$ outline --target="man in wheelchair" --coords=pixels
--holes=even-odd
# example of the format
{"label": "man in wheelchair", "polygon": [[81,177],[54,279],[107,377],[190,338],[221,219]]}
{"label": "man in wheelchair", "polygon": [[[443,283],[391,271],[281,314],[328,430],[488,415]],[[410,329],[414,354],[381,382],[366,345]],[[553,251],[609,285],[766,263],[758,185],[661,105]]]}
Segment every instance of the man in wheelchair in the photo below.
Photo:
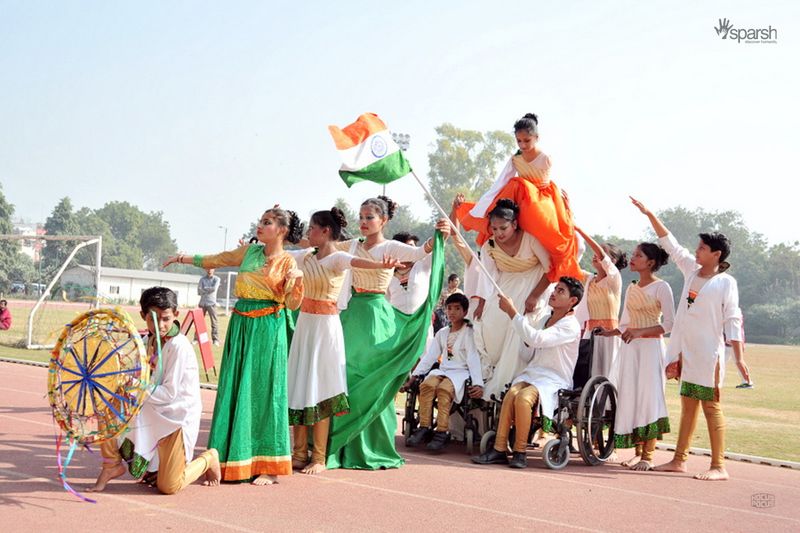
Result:
{"label": "man in wheelchair", "polygon": [[[517,311],[509,298],[500,294],[500,308],[512,318],[512,327],[531,350],[526,352],[529,356],[527,367],[514,380],[511,387],[503,398],[494,446],[481,455],[473,458],[473,462],[480,464],[507,464],[514,468],[525,468],[527,464],[526,450],[532,421],[533,407],[539,402],[543,420],[554,412],[558,405],[558,390],[572,388],[572,377],[578,357],[580,338],[580,325],[572,312],[583,296],[583,286],[576,278],[561,277],[548,300],[553,311],[549,317],[533,327]],[[507,456],[508,438],[512,425],[516,429],[511,462]]]}
{"label": "man in wheelchair", "polygon": [[[469,301],[463,293],[454,293],[445,300],[445,311],[450,325],[439,330],[417,366],[403,388],[408,389],[428,375],[419,386],[419,408],[420,426],[405,444],[414,447],[430,440],[426,447],[430,451],[441,451],[451,439],[448,431],[450,410],[454,400],[461,403],[468,380],[472,383],[467,392],[470,398],[480,398],[483,394],[483,384],[480,358],[475,346],[471,324],[465,319],[468,309]],[[433,408],[434,398],[438,406],[436,432],[432,430]],[[430,370],[440,357],[442,358],[438,369]]]}

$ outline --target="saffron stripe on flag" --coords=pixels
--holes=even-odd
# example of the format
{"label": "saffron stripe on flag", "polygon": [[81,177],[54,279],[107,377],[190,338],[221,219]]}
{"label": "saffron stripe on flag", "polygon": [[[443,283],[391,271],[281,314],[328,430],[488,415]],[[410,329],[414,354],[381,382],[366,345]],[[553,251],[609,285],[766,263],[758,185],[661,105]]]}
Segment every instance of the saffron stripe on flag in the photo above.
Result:
{"label": "saffron stripe on flag", "polygon": [[345,150],[354,147],[364,142],[367,138],[376,133],[387,129],[387,127],[375,113],[364,113],[353,123],[343,128],[335,126],[329,126],[329,131],[333,138],[338,150]]}

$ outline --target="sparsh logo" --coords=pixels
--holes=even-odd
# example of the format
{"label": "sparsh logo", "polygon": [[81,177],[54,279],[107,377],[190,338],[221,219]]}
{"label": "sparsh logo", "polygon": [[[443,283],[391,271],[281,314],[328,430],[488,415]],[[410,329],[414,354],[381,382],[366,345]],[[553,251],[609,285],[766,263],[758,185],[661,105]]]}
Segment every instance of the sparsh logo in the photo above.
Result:
{"label": "sparsh logo", "polygon": [[732,27],[730,23],[729,19],[725,18],[723,19],[719,19],[719,27],[715,27],[717,35],[721,35],[721,39],[727,39],[728,32]]}

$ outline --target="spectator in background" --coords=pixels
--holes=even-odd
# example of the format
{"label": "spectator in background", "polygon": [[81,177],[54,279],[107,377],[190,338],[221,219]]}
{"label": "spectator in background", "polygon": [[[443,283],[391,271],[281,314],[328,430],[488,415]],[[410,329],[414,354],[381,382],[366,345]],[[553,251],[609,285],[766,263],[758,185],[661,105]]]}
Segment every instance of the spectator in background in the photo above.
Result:
{"label": "spectator in background", "polygon": [[0,330],[8,330],[11,328],[12,320],[10,311],[7,306],[7,301],[4,299],[0,301]]}
{"label": "spectator in background", "polygon": [[203,311],[204,315],[210,316],[211,324],[212,341],[215,346],[219,346],[218,325],[218,321],[215,308],[216,304],[217,293],[220,283],[220,278],[214,275],[214,268],[208,269],[206,276],[201,277],[198,283],[197,291],[201,297],[198,305]]}

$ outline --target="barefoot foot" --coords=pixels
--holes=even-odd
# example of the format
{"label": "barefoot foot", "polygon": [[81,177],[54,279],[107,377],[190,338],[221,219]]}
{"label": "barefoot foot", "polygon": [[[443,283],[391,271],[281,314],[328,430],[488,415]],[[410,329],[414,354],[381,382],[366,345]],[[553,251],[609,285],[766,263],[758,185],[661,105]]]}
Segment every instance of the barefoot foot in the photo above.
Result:
{"label": "barefoot foot", "polygon": [[316,463],[310,463],[302,469],[301,473],[305,474],[314,475],[324,472],[326,470],[326,466],[324,464]]}
{"label": "barefoot foot", "polygon": [[687,472],[685,461],[681,461],[676,459],[674,459],[669,462],[661,465],[656,466],[654,470],[662,472],[676,472],[683,473]]}
{"label": "barefoot foot", "polygon": [[205,480],[203,483],[204,486],[218,486],[221,479],[221,470],[217,450],[212,448],[208,450],[210,453],[208,469],[205,474]]}
{"label": "barefoot foot", "polygon": [[252,481],[252,484],[258,486],[277,484],[278,482],[277,476],[269,475],[260,475]]}
{"label": "barefoot foot", "polygon": [[725,468],[721,467],[722,468],[712,468],[707,471],[700,474],[695,475],[694,478],[700,480],[718,481],[723,480],[728,480],[729,476]]}
{"label": "barefoot foot", "polygon": [[94,485],[88,488],[86,492],[102,492],[110,481],[123,475],[126,470],[123,464],[112,466],[108,466],[103,468]]}
{"label": "barefoot foot", "polygon": [[649,471],[653,470],[653,465],[649,461],[641,460],[636,463],[630,466],[629,468],[634,471]]}

